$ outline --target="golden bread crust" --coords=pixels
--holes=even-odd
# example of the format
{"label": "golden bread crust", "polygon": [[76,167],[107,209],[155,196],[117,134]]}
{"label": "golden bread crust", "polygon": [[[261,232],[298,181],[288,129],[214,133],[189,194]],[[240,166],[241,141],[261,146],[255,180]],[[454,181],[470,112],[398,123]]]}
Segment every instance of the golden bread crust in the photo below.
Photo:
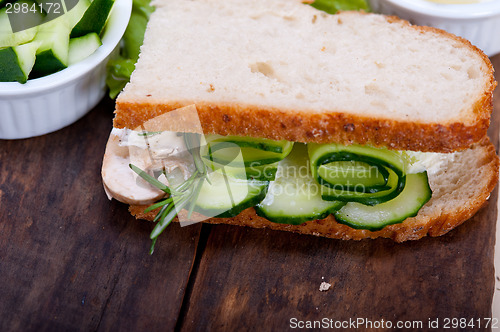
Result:
{"label": "golden bread crust", "polygon": [[[488,177],[488,181],[475,197],[465,199],[443,212],[437,208],[422,214],[423,208],[416,217],[408,218],[402,223],[388,226],[379,231],[358,230],[339,223],[331,215],[321,220],[309,221],[300,225],[293,225],[273,223],[264,218],[257,215],[254,208],[249,208],[233,218],[213,218],[203,222],[213,224],[225,224],[251,227],[256,228],[266,228],[337,239],[346,239],[359,240],[369,238],[373,239],[378,237],[389,238],[397,242],[401,242],[409,240],[416,240],[428,235],[433,237],[444,235],[470,218],[483,206],[487,203],[488,198],[498,182],[499,160],[496,154],[495,148],[487,137],[478,144],[478,148],[484,149],[483,156],[479,163],[483,169],[483,174]],[[142,213],[147,206],[136,206],[130,206],[130,213],[139,219],[153,220],[156,212]],[[426,204],[432,204],[432,199]]]}
{"label": "golden bread crust", "polygon": [[450,152],[466,148],[484,137],[490,124],[491,94],[485,94],[477,104],[475,111],[478,115],[476,123],[469,125],[459,122],[446,124],[432,123],[420,123],[379,118],[367,117],[339,112],[323,113],[290,111],[237,104],[214,104],[190,101],[180,102],[150,103],[146,101],[130,102],[118,101],[114,128],[136,128],[149,119],[173,110],[192,104],[196,105],[202,127],[205,134],[237,135],[307,143],[315,143],[368,144],[377,147],[387,147],[392,149],[428,152]]}

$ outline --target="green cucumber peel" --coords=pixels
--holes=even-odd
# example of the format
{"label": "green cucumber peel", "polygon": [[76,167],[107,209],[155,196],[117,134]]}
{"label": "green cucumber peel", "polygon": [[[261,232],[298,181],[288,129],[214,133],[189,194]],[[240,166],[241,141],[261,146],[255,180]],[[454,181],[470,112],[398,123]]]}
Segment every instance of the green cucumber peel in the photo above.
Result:
{"label": "green cucumber peel", "polygon": [[268,139],[239,136],[231,136],[211,135],[207,135],[206,138],[207,142],[212,146],[212,151],[216,151],[220,149],[226,148],[228,144],[236,145],[240,147],[248,147],[253,148],[264,151],[274,152],[280,154],[285,152],[290,153],[293,143],[285,140],[277,141]]}
{"label": "green cucumber peel", "polygon": [[87,9],[78,23],[72,29],[70,34],[70,38],[74,38],[81,37],[90,33],[95,33],[100,36],[105,26],[111,10],[114,4],[114,0],[93,0],[90,5]]}
{"label": "green cucumber peel", "polygon": [[363,229],[373,231],[377,231],[382,229],[389,225],[400,223],[408,218],[416,216],[424,204],[425,204],[432,198],[432,191],[429,185],[426,171],[420,173],[408,174],[407,185],[400,195],[393,199],[375,206],[369,206],[354,202],[350,202],[334,213],[335,219],[340,223],[345,224],[354,229]]}
{"label": "green cucumber peel", "polygon": [[203,215],[214,215],[215,218],[227,218],[234,217],[238,215],[244,210],[255,206],[261,202],[265,197],[267,193],[268,186],[268,182],[262,181],[256,181],[255,185],[249,182],[249,191],[247,195],[241,203],[235,205],[229,209],[220,210],[209,208],[201,207],[198,203],[193,210]]}
{"label": "green cucumber peel", "polygon": [[[401,193],[404,188],[406,180],[406,174],[405,170],[408,162],[403,154],[386,149],[374,148],[367,146],[354,145],[346,146],[338,144],[311,144],[307,146],[311,163],[310,167],[313,175],[317,182],[321,184],[322,198],[329,201],[342,201],[346,202],[353,201],[368,205],[376,205],[385,202],[394,198]],[[353,182],[352,185],[344,185],[344,181],[349,181],[349,178],[344,179],[338,184],[332,183],[318,174],[319,167],[335,162],[351,161],[362,162],[376,167],[386,179],[384,168],[390,173],[384,185],[368,186],[360,185]]]}

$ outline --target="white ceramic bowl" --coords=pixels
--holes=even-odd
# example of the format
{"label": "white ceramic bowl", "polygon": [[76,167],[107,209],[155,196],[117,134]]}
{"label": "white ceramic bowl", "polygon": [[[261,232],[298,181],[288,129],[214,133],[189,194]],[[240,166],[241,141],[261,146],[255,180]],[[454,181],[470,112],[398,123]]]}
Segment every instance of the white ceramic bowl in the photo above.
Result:
{"label": "white ceramic bowl", "polygon": [[60,129],[75,122],[96,106],[103,97],[106,91],[105,83],[106,73],[106,65],[109,59],[118,52],[120,41],[124,33],[131,15],[132,0],[116,0],[105,29],[102,40],[102,45],[89,57],[61,71],[41,78],[30,80],[25,84],[5,82],[0,82],[0,139],[17,139],[43,135]]}
{"label": "white ceramic bowl", "polygon": [[437,27],[469,40],[474,45],[483,50],[486,55],[492,56],[500,52],[500,0],[491,0],[478,3],[464,4],[445,4],[437,3],[425,0],[369,0],[371,6],[373,11],[385,14],[398,16],[409,21],[414,24]]}

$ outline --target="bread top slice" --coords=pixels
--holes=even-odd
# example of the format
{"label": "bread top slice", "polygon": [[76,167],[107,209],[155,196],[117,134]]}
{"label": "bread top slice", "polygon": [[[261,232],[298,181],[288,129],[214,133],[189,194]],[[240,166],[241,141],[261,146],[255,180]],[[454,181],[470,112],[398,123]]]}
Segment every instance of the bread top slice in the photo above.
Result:
{"label": "bread top slice", "polygon": [[492,94],[496,84],[491,63],[481,51],[463,39],[434,28],[414,26],[398,18],[358,12],[345,12],[335,15],[326,14],[296,0],[229,0],[223,1],[201,0],[155,0],[154,4],[157,8],[150,21],[139,60],[130,82],[118,98],[114,127],[136,128],[148,119],[186,105],[196,104],[203,129],[207,133],[242,135],[305,142],[331,142],[369,144],[407,150],[447,152],[466,148],[486,135],[492,108]]}

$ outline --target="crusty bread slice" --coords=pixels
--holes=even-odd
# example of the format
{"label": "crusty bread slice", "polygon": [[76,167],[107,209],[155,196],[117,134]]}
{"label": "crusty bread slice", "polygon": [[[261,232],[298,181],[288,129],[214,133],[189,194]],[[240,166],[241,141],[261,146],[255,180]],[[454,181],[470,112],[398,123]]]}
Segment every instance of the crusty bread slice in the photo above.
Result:
{"label": "crusty bread slice", "polygon": [[[483,205],[498,182],[499,162],[494,146],[490,142],[488,138],[484,138],[481,142],[474,145],[468,149],[450,154],[441,154],[435,162],[441,164],[438,172],[429,174],[429,181],[433,194],[431,200],[426,204],[421,209],[416,217],[409,218],[402,223],[388,226],[379,231],[373,232],[365,230],[357,230],[336,222],[332,215],[322,220],[310,221],[300,225],[291,225],[274,223],[256,215],[255,210],[251,208],[244,211],[236,217],[220,219],[214,218],[203,222],[215,224],[219,223],[287,231],[339,239],[359,239],[381,237],[390,238],[398,242],[419,239],[427,235],[432,236],[439,236],[448,232],[473,216]],[[144,213],[146,206],[130,206],[130,212],[139,219],[153,220],[156,212]]]}
{"label": "crusty bread slice", "polygon": [[118,128],[136,128],[148,119],[189,104],[196,104],[204,131],[210,133],[241,135],[304,142],[331,142],[368,144],[406,150],[447,152],[466,148],[486,135],[492,107],[492,93],[496,84],[491,63],[482,52],[463,39],[434,28],[412,26],[407,21],[375,14],[352,12],[329,15],[297,0],[228,0],[224,1],[202,0],[155,0],[156,11],[151,17],[138,63],[130,82],[118,98],[114,126]]}

